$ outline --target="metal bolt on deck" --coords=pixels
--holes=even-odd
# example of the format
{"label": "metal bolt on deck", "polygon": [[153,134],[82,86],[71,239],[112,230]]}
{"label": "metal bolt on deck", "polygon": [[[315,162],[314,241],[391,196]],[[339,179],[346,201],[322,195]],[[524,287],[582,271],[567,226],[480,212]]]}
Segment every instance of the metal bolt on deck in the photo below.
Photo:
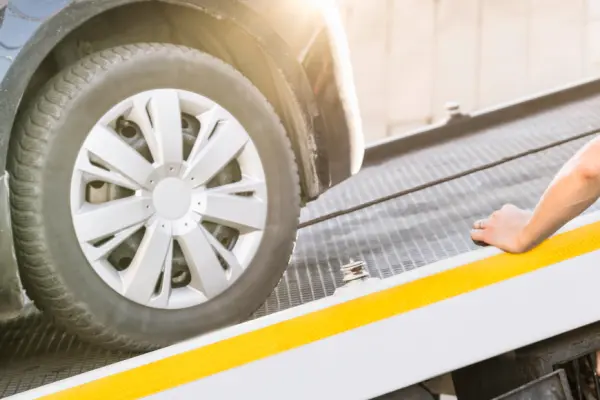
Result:
{"label": "metal bolt on deck", "polygon": [[354,282],[359,281],[363,281],[369,279],[370,275],[366,267],[366,263],[363,261],[357,261],[341,266],[341,271],[343,275],[343,282],[345,286]]}
{"label": "metal bolt on deck", "polygon": [[339,292],[358,285],[362,285],[367,284],[374,281],[379,281],[379,278],[375,278],[371,277],[366,265],[365,261],[351,261],[350,263],[343,265],[340,269],[342,275],[342,279],[343,285],[337,289],[335,293],[339,293]]}

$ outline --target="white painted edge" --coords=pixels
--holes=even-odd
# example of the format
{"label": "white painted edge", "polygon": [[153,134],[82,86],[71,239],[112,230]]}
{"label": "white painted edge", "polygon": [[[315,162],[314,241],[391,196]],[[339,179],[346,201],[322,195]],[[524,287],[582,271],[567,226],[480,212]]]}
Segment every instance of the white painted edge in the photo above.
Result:
{"label": "white painted edge", "polygon": [[[162,349],[126,360],[9,397],[9,399],[30,399],[54,393],[147,364],[159,360],[209,345],[213,343],[298,317],[342,303],[432,275],[501,253],[498,249],[489,247],[462,254],[448,259],[439,261],[380,281],[375,280],[366,285],[358,285],[350,290],[344,290],[335,295],[217,331]],[[505,282],[481,289],[474,293],[485,293],[489,291],[496,300],[501,302],[514,298],[512,284]],[[600,211],[579,217],[560,229],[559,233],[568,231],[600,221]],[[440,302],[403,315],[416,314],[434,321],[439,317],[433,312]],[[528,297],[537,299],[545,295],[546,290],[542,288],[528,291]],[[432,378],[450,370],[438,371],[438,368],[431,368],[431,372],[421,380]],[[582,275],[577,281],[594,282],[600,282],[599,278]],[[546,268],[526,275],[537,276],[555,268]],[[413,368],[408,364],[399,364],[395,368],[402,371]],[[576,265],[580,257],[559,264]],[[596,289],[589,291],[577,289],[576,294],[596,293]],[[491,349],[482,349],[483,354],[489,354],[490,350],[496,347],[496,343],[489,343]],[[317,343],[334,341],[342,335],[336,335],[335,337],[322,340]],[[472,294],[468,293],[457,297],[461,299],[472,299]],[[548,297],[556,296],[557,290],[553,285],[553,290],[548,292]],[[571,297],[561,289],[561,300]],[[380,338],[373,336],[368,340],[373,343],[379,342]],[[417,336],[411,346],[419,345],[421,339]],[[312,345],[304,345],[293,352],[302,351]],[[572,274],[577,276],[575,267],[568,267]],[[507,292],[497,293],[498,287],[505,288]],[[388,324],[383,321],[370,325],[375,326]],[[565,330],[573,329],[574,324],[567,324]],[[589,315],[600,315],[600,308]],[[428,336],[435,338],[434,333],[422,332]],[[459,301],[454,298],[441,303]],[[444,331],[435,333],[446,335],[447,327]],[[535,327],[533,332],[526,331],[530,336],[535,334]],[[463,308],[469,306],[462,304],[466,300],[460,300]],[[584,313],[589,307],[581,306]],[[282,355],[276,355],[268,359],[282,357]],[[282,369],[287,370],[293,367],[289,365]],[[382,353],[388,352],[387,348],[382,348]],[[353,330],[343,335],[349,334],[359,330]],[[540,330],[539,334],[544,334],[545,330]],[[559,327],[548,331],[555,332]],[[481,300],[475,299],[476,304]],[[543,290],[539,294],[536,290]],[[543,336],[540,340],[550,336]],[[566,311],[569,306],[565,304]],[[329,345],[336,347],[335,343]],[[594,299],[586,299],[590,302]]]}
{"label": "white painted edge", "polygon": [[597,291],[600,275],[599,250],[572,259],[422,308],[371,324],[177,387],[145,398],[154,400],[181,399],[195,399],[200,392],[205,398],[224,400],[250,399],[323,400],[337,399],[352,400],[366,400],[395,391],[463,367],[560,334],[600,320],[600,308],[592,306],[597,302]]}

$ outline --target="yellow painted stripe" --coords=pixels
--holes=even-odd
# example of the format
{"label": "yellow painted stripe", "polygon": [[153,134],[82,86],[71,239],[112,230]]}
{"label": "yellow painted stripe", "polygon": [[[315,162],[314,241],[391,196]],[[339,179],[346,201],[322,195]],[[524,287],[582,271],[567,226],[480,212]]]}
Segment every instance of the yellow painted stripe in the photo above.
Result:
{"label": "yellow painted stripe", "polygon": [[531,252],[521,255],[499,254],[427,277],[337,305],[203,347],[180,354],[50,395],[43,399],[112,399],[135,399],[153,394],[221,372],[356,328],[404,313],[537,270],[568,259],[600,249],[600,221],[553,237]]}

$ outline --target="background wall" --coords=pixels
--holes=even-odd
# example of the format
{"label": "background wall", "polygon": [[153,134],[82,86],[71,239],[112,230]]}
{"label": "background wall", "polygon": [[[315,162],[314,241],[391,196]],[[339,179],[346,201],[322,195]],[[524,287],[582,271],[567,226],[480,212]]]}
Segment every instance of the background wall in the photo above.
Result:
{"label": "background wall", "polygon": [[436,121],[444,116],[444,104],[448,101],[458,101],[465,112],[481,109],[583,79],[600,76],[600,0],[338,0],[348,33],[361,109],[368,143],[392,135],[400,135],[414,128]]}

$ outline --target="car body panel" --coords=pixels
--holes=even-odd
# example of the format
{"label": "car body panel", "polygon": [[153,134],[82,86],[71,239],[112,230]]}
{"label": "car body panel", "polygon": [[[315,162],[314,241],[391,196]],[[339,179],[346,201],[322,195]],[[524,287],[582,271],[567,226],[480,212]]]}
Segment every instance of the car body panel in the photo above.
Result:
{"label": "car body panel", "polygon": [[[362,165],[364,142],[346,39],[337,9],[329,1],[304,0],[167,0],[154,1],[197,8],[218,19],[230,19],[256,40],[282,73],[292,90],[309,128],[305,145],[301,146],[303,174],[306,200],[314,199],[329,188],[356,173]],[[23,304],[14,253],[8,206],[8,193],[6,163],[10,137],[16,114],[32,77],[46,57],[67,35],[95,16],[120,6],[152,0],[8,0],[0,0],[0,181],[0,198],[6,198],[0,210],[0,231],[2,235],[0,246],[0,301],[9,307],[3,311],[6,315]]]}
{"label": "car body panel", "polygon": [[[349,170],[344,170],[348,165],[340,167],[339,176],[346,174],[353,175],[359,171],[362,165],[365,144],[360,114],[347,38],[339,10],[333,0],[302,0],[301,3],[308,4],[312,3],[311,7],[300,8],[298,0],[241,0],[262,15],[268,16],[269,22],[282,37],[298,61],[303,65],[319,104],[324,108],[323,113],[333,125],[328,127],[328,136],[333,143],[328,147],[330,151],[342,142],[340,149],[345,149],[345,135],[348,139],[347,148],[350,152],[333,157],[332,163],[344,163],[343,159],[349,156]],[[344,178],[332,179],[332,185],[339,183]],[[316,86],[320,86],[320,91],[316,91]],[[319,9],[319,13],[315,13],[315,8]],[[296,21],[292,25],[289,21]]]}
{"label": "car body panel", "polygon": [[0,179],[0,262],[0,320],[6,320],[18,316],[20,311],[24,305],[25,301],[18,271],[18,267],[14,250],[12,228],[9,203],[9,184],[8,186],[9,175],[5,173]]}

